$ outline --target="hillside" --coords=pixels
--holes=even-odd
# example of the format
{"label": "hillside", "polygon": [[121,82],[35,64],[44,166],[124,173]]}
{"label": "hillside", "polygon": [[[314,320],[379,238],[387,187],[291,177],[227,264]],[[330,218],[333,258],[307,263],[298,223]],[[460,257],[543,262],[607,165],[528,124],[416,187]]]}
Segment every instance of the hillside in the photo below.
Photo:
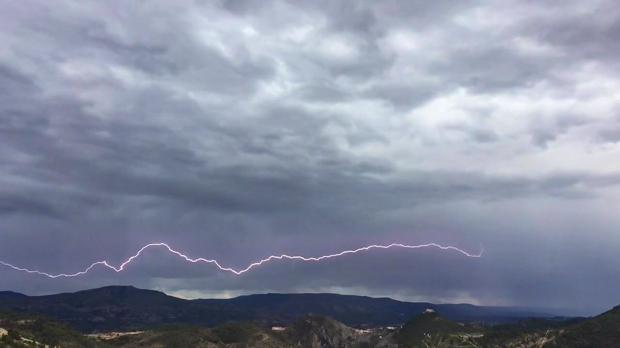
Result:
{"label": "hillside", "polygon": [[43,314],[66,323],[83,332],[119,330],[123,331],[140,330],[168,324],[185,324],[213,326],[233,321],[251,321],[264,325],[287,325],[309,314],[315,314],[330,317],[349,326],[358,327],[398,326],[428,308],[441,312],[448,319],[457,321],[494,323],[515,321],[526,317],[546,315],[511,308],[474,306],[465,304],[440,304],[404,302],[386,298],[375,298],[359,296],[328,294],[264,294],[244,296],[230,299],[209,299],[187,300],[176,298],[157,291],[139,289],[132,287],[113,286],[70,293],[42,296],[30,296],[9,292],[0,292],[0,307],[18,312]]}
{"label": "hillside", "polygon": [[390,336],[381,337],[377,332],[368,332],[354,329],[334,320],[325,317],[309,315],[299,320],[288,327],[282,327],[280,331],[258,326],[251,323],[232,323],[210,328],[185,326],[165,328],[149,331],[135,335],[129,335],[107,341],[106,343],[118,347],[128,348],[141,347],[187,347],[208,348],[225,347],[229,348],[244,347],[271,348],[288,348],[292,347],[307,348],[363,348],[372,347],[393,348],[397,347]]}
{"label": "hillside", "polygon": [[593,318],[565,328],[559,331],[553,341],[544,347],[546,348],[555,348],[564,347],[568,348],[587,347],[612,347],[620,345],[620,305],[611,310]]}
{"label": "hillside", "polygon": [[66,347],[119,348],[153,347],[216,348],[240,348],[244,347],[275,348],[295,347],[302,348],[394,348],[399,347],[408,348],[427,347],[446,348],[453,347],[504,348],[615,347],[620,339],[620,309],[616,308],[595,318],[563,321],[555,319],[544,319],[528,320],[509,325],[487,326],[454,322],[433,311],[426,311],[415,316],[399,328],[356,329],[324,316],[307,315],[286,326],[271,327],[249,322],[234,322],[211,327],[192,325],[170,325],[143,331],[123,332],[107,332],[85,335],[66,325],[39,315],[30,315],[0,311],[0,347],[32,347],[45,345]]}
{"label": "hillside", "polygon": [[79,333],[66,325],[46,318],[41,316],[37,316],[18,314],[4,311],[0,311],[0,347],[12,347],[17,348],[22,347],[51,346],[60,346],[66,348],[110,347],[106,344],[85,336]]}
{"label": "hillside", "polygon": [[563,321],[553,320],[529,320],[514,324],[491,327],[484,331],[484,336],[477,341],[480,347],[497,348],[580,348],[603,347],[618,347],[620,340],[620,306],[592,318],[575,318]]}
{"label": "hillside", "polygon": [[481,336],[478,334],[471,334],[474,332],[473,328],[449,320],[443,317],[432,309],[428,309],[404,324],[402,328],[396,334],[396,341],[400,347],[415,348],[413,347],[444,346],[474,347],[474,344],[470,345],[472,337]]}

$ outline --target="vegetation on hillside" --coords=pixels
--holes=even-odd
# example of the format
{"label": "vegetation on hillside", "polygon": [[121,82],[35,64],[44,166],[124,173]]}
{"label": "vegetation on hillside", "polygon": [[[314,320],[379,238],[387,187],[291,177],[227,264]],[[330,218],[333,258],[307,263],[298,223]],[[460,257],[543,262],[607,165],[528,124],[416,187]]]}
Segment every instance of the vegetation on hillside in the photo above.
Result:
{"label": "vegetation on hillside", "polygon": [[108,345],[87,337],[64,324],[48,319],[42,316],[38,316],[19,314],[6,311],[0,311],[0,328],[6,330],[8,334],[0,337],[0,347],[39,347],[44,346],[70,348],[106,347]]}
{"label": "vegetation on hillside", "polygon": [[446,348],[450,347],[473,348],[539,348],[614,347],[620,340],[620,306],[591,319],[529,319],[515,324],[490,326],[454,322],[431,310],[418,314],[399,328],[376,328],[368,329],[354,328],[332,319],[317,315],[308,315],[286,326],[273,327],[250,322],[232,322],[213,327],[182,324],[153,327],[145,331],[121,332],[110,332],[86,335],[77,331],[65,324],[38,315],[0,311],[0,347],[54,347],[133,348],[137,347],[230,348],[255,347],[260,348],[308,347],[315,348],[394,348],[398,347],[411,348],[423,347]]}

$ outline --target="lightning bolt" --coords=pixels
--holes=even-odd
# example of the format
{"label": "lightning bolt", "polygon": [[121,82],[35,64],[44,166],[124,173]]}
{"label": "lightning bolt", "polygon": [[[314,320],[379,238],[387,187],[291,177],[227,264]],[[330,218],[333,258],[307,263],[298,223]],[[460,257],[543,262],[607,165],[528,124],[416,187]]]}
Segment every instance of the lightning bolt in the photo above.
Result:
{"label": "lightning bolt", "polygon": [[297,255],[271,255],[258,261],[251,263],[244,268],[238,269],[222,266],[216,259],[192,258],[181,252],[174,249],[164,242],[147,244],[142,247],[133,255],[128,258],[117,266],[112,265],[106,260],[94,262],[81,271],[73,273],[64,273],[54,274],[41,271],[16,266],[12,264],[0,260],[0,264],[17,271],[44,276],[50,278],[67,278],[85,275],[97,266],[103,266],[118,273],[124,271],[126,267],[143,254],[147,249],[154,248],[162,248],[188,262],[193,263],[206,263],[215,265],[219,270],[239,276],[257,267],[274,260],[294,260],[306,262],[317,262],[346,255],[369,251],[373,249],[389,249],[396,248],[411,249],[434,248],[446,251],[454,251],[471,258],[480,258],[483,253],[483,249],[477,254],[473,254],[454,246],[445,246],[435,243],[431,243],[415,245],[410,245],[398,243],[383,245],[374,244],[354,249],[341,251],[333,254],[324,255],[316,257],[308,257]]}

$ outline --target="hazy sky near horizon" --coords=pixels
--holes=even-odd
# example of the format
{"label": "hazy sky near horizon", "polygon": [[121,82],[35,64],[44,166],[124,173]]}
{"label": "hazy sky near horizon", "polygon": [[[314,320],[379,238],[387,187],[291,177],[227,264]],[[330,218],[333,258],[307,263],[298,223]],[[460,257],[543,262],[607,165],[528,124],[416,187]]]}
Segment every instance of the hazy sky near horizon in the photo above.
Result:
{"label": "hazy sky near horizon", "polygon": [[373,243],[441,243],[476,252],[484,245],[485,257],[473,260],[452,252],[398,250],[370,252],[314,264],[278,261],[237,278],[208,266],[189,265],[154,249],[120,275],[100,269],[78,279],[49,279],[0,267],[0,289],[40,294],[126,283],[190,297],[222,297],[255,292],[331,291],[429,301],[560,308],[571,313],[595,313],[620,304],[620,34],[620,7],[613,1],[220,1],[0,1],[0,260],[53,273],[79,271],[92,262],[104,259],[117,264],[147,242],[165,241],[195,257],[215,258],[235,268],[271,254],[289,253],[314,256]]}

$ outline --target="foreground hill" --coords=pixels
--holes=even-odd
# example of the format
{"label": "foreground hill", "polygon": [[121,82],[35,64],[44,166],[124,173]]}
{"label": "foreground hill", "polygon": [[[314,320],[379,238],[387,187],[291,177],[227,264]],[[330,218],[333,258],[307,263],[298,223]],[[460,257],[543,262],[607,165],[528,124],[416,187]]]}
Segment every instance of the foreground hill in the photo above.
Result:
{"label": "foreground hill", "polygon": [[330,318],[314,315],[307,315],[285,327],[271,327],[248,322],[231,323],[210,327],[191,325],[174,325],[142,331],[126,332],[112,332],[84,335],[65,325],[38,315],[17,314],[0,311],[0,347],[38,347],[42,346],[120,348],[151,347],[220,348],[239,348],[246,347],[267,348],[304,347],[317,348],[394,348],[399,347],[408,348],[427,347],[446,348],[453,347],[502,348],[617,347],[620,340],[620,309],[616,308],[599,316],[579,322],[574,320],[560,321],[553,319],[528,320],[514,324],[494,326],[484,326],[454,322],[431,310],[418,314],[399,328],[355,329]]}
{"label": "foreground hill", "polygon": [[544,317],[544,314],[511,308],[474,306],[466,304],[440,304],[404,302],[386,298],[329,294],[267,294],[243,296],[230,299],[209,299],[187,300],[176,298],[157,291],[146,290],[123,286],[112,286],[72,293],[42,296],[28,296],[11,292],[0,292],[0,307],[18,312],[43,314],[66,323],[83,332],[140,330],[168,324],[186,324],[213,326],[233,321],[251,321],[263,325],[287,325],[309,314],[315,314],[333,318],[349,326],[362,327],[397,326],[428,308],[439,312],[448,319],[457,321],[495,323],[512,322],[529,317]]}
{"label": "foreground hill", "polygon": [[397,333],[395,337],[397,342],[400,347],[415,347],[456,346],[458,347],[469,346],[472,337],[482,336],[481,332],[477,334],[475,328],[451,321],[441,316],[433,310],[427,309],[425,312],[415,317],[403,325]]}
{"label": "foreground hill", "polygon": [[0,311],[0,347],[9,347],[13,348],[24,347],[61,347],[68,348],[111,347],[107,344],[85,336],[66,325],[46,318],[41,316],[26,315]]}
{"label": "foreground hill", "polygon": [[564,347],[568,348],[587,347],[620,347],[620,305],[611,310],[593,318],[571,326],[557,330],[553,340],[545,347],[551,347],[555,348]]}
{"label": "foreground hill", "polygon": [[80,348],[84,347],[99,348],[173,347],[186,348],[240,348],[244,347],[265,348],[288,348],[292,347],[307,348],[365,348],[369,347],[392,348],[398,347],[392,338],[392,334],[383,330],[370,331],[354,329],[334,320],[319,316],[306,316],[288,327],[275,330],[269,327],[262,327],[252,323],[230,323],[210,328],[195,326],[172,326],[138,332],[115,332],[87,335],[80,334],[67,326],[40,316],[31,316],[0,311],[0,347],[57,347]]}
{"label": "foreground hill", "polygon": [[370,347],[385,348],[396,348],[397,344],[393,340],[390,334],[381,334],[385,331],[366,331],[354,329],[334,320],[324,317],[310,315],[297,321],[288,327],[277,330],[258,326],[252,323],[232,323],[210,328],[185,326],[153,330],[137,334],[128,335],[117,338],[106,340],[105,343],[113,346],[126,348],[143,347],[154,347],[239,348],[243,347],[266,348],[289,348],[293,347],[306,348],[366,348]]}

